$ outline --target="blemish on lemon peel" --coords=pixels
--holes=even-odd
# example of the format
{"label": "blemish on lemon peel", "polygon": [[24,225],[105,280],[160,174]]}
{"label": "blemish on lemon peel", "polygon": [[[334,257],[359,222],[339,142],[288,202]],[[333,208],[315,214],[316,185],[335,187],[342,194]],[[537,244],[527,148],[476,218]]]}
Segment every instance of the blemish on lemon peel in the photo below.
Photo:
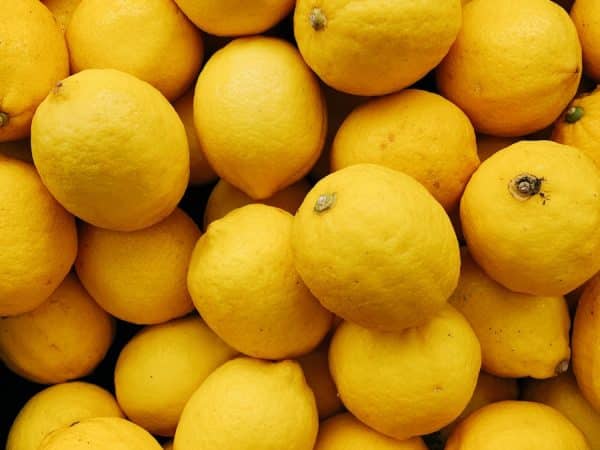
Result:
{"label": "blemish on lemon peel", "polygon": [[542,185],[543,179],[530,174],[525,173],[519,175],[511,180],[508,187],[511,194],[519,200],[525,200],[539,193]]}
{"label": "blemish on lemon peel", "polygon": [[53,87],[52,92],[54,95],[58,95],[63,85],[62,81],[60,81]]}
{"label": "blemish on lemon peel", "polygon": [[0,112],[0,128],[1,128],[7,125],[9,121],[9,116],[8,114],[4,112]]}
{"label": "blemish on lemon peel", "polygon": [[567,109],[565,116],[565,121],[569,123],[575,123],[581,119],[584,115],[585,114],[585,110],[580,106],[572,106]]}
{"label": "blemish on lemon peel", "polygon": [[314,212],[321,213],[333,207],[335,203],[336,199],[336,193],[324,193],[319,196],[314,206]]}
{"label": "blemish on lemon peel", "polygon": [[319,31],[325,28],[327,24],[327,18],[324,13],[320,8],[313,8],[309,15],[309,20],[313,29],[316,31]]}
{"label": "blemish on lemon peel", "polygon": [[557,375],[559,375],[567,371],[569,367],[569,360],[565,359],[566,360],[562,360],[557,366],[555,371]]}

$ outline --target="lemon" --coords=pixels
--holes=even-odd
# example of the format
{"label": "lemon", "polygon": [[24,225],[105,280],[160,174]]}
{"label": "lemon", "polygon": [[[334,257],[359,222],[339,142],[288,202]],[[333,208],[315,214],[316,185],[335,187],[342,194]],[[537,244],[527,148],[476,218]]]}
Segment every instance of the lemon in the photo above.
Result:
{"label": "lemon", "polygon": [[520,136],[541,130],[552,124],[576,93],[582,73],[581,48],[573,22],[562,8],[549,0],[479,0],[469,2],[463,9],[463,25],[449,53],[437,68],[437,82],[440,93],[453,102],[467,114],[478,132],[500,136]]}
{"label": "lemon", "polygon": [[598,48],[598,41],[600,38],[600,34],[598,30],[598,24],[600,24],[600,8],[597,2],[593,0],[576,0],[573,4],[570,15],[577,30],[581,44],[583,53],[583,67],[584,71],[588,76],[596,81],[600,81],[600,51]]}
{"label": "lemon", "polygon": [[523,399],[543,403],[556,409],[564,415],[583,432],[590,446],[590,450],[596,450],[600,449],[600,412],[596,411],[588,401],[583,396],[577,385],[576,379],[571,372],[567,372],[556,377],[545,380],[526,380],[523,390]]}
{"label": "lemon", "polygon": [[199,143],[195,128],[193,117],[193,108],[194,90],[190,89],[186,93],[173,103],[173,105],[179,116],[185,128],[186,133],[189,146],[190,162],[190,172],[189,185],[203,185],[215,181],[218,177],[208,162]]}
{"label": "lemon", "polygon": [[132,338],[122,350],[116,364],[114,377],[116,396],[119,403],[128,418],[153,434],[164,436],[173,436],[182,410],[187,401],[208,375],[219,366],[236,355],[236,352],[219,339],[196,315],[158,325],[146,327]]}
{"label": "lemon", "polygon": [[171,213],[181,198],[188,183],[189,169],[189,156],[185,130],[176,112],[162,95],[150,85],[128,74],[110,69],[90,69],[73,75],[59,83],[37,109],[32,126],[32,151],[35,165],[44,183],[52,194],[68,210],[85,221],[99,227],[124,231],[131,231],[147,227],[161,220]]}
{"label": "lemon", "polygon": [[82,0],[72,15],[66,34],[69,49],[72,72],[79,72],[86,69],[115,69],[129,73],[151,84],[160,91],[170,100],[174,100],[183,94],[195,80],[203,60],[203,44],[199,30],[183,15],[173,0]]}
{"label": "lemon", "polygon": [[304,62],[295,47],[283,40],[267,37],[249,37],[235,40],[216,52],[205,65],[196,83],[194,103],[194,118],[200,144],[210,164],[220,177],[255,199],[266,199],[306,175],[319,156],[326,134],[326,109],[317,79]]}
{"label": "lemon", "polygon": [[368,329],[346,321],[336,329],[330,348],[330,369],[343,403],[354,416],[373,429],[387,436],[401,440],[434,432],[452,422],[467,405],[474,391],[481,364],[481,350],[476,336],[466,320],[455,309],[448,305],[422,326],[397,332],[384,332]]}
{"label": "lemon", "polygon": [[69,75],[69,64],[67,47],[62,33],[51,12],[39,0],[7,0],[2,2],[0,13],[0,59],[2,63],[0,67],[0,142],[16,140],[29,136],[32,117],[37,107],[56,83]]}
{"label": "lemon", "polygon": [[401,92],[366,102],[355,109],[343,122],[333,142],[331,165],[333,171],[355,164],[364,163],[380,164],[408,174],[424,185],[435,198],[448,210],[452,210],[457,204],[467,182],[479,163],[474,129],[466,115],[456,106],[439,95],[416,89],[408,89]]}
{"label": "lemon", "polygon": [[[252,203],[256,203],[256,201],[232,185],[221,179],[214,187],[207,201],[204,214],[204,224],[205,228],[214,221],[223,217],[232,210]],[[261,203],[280,208],[294,215],[312,186],[306,179],[302,179],[297,182],[287,187],[268,198],[260,201]]]}
{"label": "lemon", "polygon": [[262,33],[284,18],[292,9],[294,4],[294,0],[255,0],[251,2],[240,0],[175,0],[184,13],[200,28],[208,33],[219,36],[233,36],[257,34]]}
{"label": "lemon", "polygon": [[600,137],[595,131],[600,123],[600,90],[596,89],[593,92],[579,96],[573,100],[563,114],[555,123],[552,134],[552,140],[557,142],[575,147],[586,153],[600,168]]}
{"label": "lemon", "polygon": [[133,232],[111,231],[85,224],[80,227],[80,249],[75,266],[82,283],[100,306],[119,319],[139,324],[156,324],[187,314],[193,310],[193,304],[186,287],[186,280],[188,265],[193,249],[201,233],[195,223],[181,209],[176,209],[170,216],[153,226]]}
{"label": "lemon", "polygon": [[89,383],[77,381],[53,385],[40,391],[29,399],[19,412],[10,429],[6,445],[6,450],[37,450],[45,436],[58,429],[69,425],[77,421],[97,417],[124,417],[113,395],[101,387]]}
{"label": "lemon", "polygon": [[569,336],[570,320],[567,304],[562,296],[536,296],[512,292],[490,278],[473,261],[466,250],[462,255],[461,275],[458,286],[449,300],[468,320],[476,333],[482,348],[482,365],[484,370],[497,376],[513,378],[529,377],[540,378],[550,378],[567,370],[570,358]]}
{"label": "lemon", "polygon": [[338,90],[357,95],[380,95],[397,91],[414,83],[437,65],[447,53],[456,37],[461,25],[461,0],[422,0],[417,2],[406,0],[383,2],[376,0],[297,0],[294,16],[294,34],[300,50],[306,61],[325,83]]}
{"label": "lemon", "polygon": [[53,384],[83,377],[91,373],[103,359],[112,342],[115,328],[113,319],[95,303],[74,275],[69,275],[44,303],[32,311],[17,316],[0,319],[0,358],[9,369],[26,379],[37,383]]}
{"label": "lemon", "polygon": [[323,420],[341,411],[343,407],[329,369],[328,360],[329,344],[329,340],[325,340],[312,352],[297,358],[302,368],[307,383],[314,394],[320,419]]}
{"label": "lemon", "polygon": [[292,215],[280,209],[260,204],[251,204],[235,210],[210,225],[195,247],[191,260],[188,275],[188,287],[196,308],[211,329],[233,348],[250,356],[267,359],[280,359],[293,357],[312,351],[330,329],[332,315],[320,305],[303,283],[294,266],[291,245]]}
{"label": "lemon", "polygon": [[306,383],[299,365],[291,360],[273,363],[249,358],[238,358],[224,364],[212,373],[191,397],[184,409],[175,435],[174,446],[177,450],[215,450],[234,449],[257,450],[312,450],[317,436],[318,418],[314,397]]}
{"label": "lemon", "polygon": [[600,270],[600,196],[600,171],[586,155],[572,147],[548,141],[521,141],[499,151],[482,163],[467,185],[461,201],[461,217],[462,227],[471,255],[489,276],[510,290],[540,296],[561,296],[574,289]]}
{"label": "lemon", "polygon": [[356,164],[337,171],[320,180],[307,195],[294,218],[292,242],[296,267],[307,286],[325,307],[337,315],[366,327],[392,331],[421,324],[443,307],[458,282],[460,259],[458,243],[450,221],[443,208],[424,187],[408,175],[389,168],[372,164]]}
{"label": "lemon", "polygon": [[600,382],[597,375],[600,365],[600,350],[596,344],[599,338],[600,328],[597,310],[600,303],[600,276],[596,276],[585,288],[580,298],[574,319],[572,339],[573,359],[573,369],[579,387],[584,397],[595,409],[600,411]]}
{"label": "lemon", "polygon": [[103,418],[93,418],[74,423],[67,427],[55,431],[47,436],[41,444],[38,450],[103,450],[107,449],[116,450],[162,450],[161,446],[147,431],[131,422],[122,418],[107,417]]}
{"label": "lemon", "polygon": [[402,441],[396,440],[383,435],[371,429],[360,422],[350,414],[346,413],[337,415],[321,423],[316,445],[315,450],[423,450],[428,450],[421,438],[417,437]]}
{"label": "lemon", "polygon": [[2,209],[0,216],[0,292],[0,316],[10,316],[30,311],[42,304],[59,285],[68,273],[75,259],[77,252],[77,234],[74,218],[59,205],[44,186],[32,165],[0,155],[0,202]]}
{"label": "lemon", "polygon": [[458,426],[450,437],[444,450],[498,450],[502,449],[521,450],[586,450],[590,449],[582,433],[567,418],[551,407],[538,403],[519,401],[502,401],[487,406],[478,410],[471,415]]}

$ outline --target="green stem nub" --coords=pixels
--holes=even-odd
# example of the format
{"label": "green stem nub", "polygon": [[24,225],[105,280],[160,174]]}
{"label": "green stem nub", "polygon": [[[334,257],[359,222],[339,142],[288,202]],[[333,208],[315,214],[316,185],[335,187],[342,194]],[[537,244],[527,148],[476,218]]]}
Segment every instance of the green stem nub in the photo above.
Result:
{"label": "green stem nub", "polygon": [[312,27],[315,31],[319,31],[325,28],[327,24],[327,18],[324,13],[320,8],[313,8],[310,13],[309,18],[310,23]]}
{"label": "green stem nub", "polygon": [[9,121],[9,116],[8,114],[4,112],[0,112],[0,128],[1,128],[7,125]]}
{"label": "green stem nub", "polygon": [[585,112],[583,108],[580,106],[571,106],[566,112],[565,117],[565,121],[569,123],[574,123],[578,121],[583,117]]}
{"label": "green stem nub", "polygon": [[509,190],[514,197],[520,200],[525,200],[539,193],[541,189],[543,179],[529,174],[520,174],[512,180],[509,185]]}
{"label": "green stem nub", "polygon": [[336,193],[324,193],[319,196],[314,206],[314,212],[321,213],[333,207],[335,203],[336,199]]}

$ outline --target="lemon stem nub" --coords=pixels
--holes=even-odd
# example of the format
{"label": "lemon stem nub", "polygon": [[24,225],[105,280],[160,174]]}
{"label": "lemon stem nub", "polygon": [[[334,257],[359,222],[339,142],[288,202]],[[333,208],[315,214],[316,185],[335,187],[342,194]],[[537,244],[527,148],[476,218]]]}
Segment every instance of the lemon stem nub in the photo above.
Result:
{"label": "lemon stem nub", "polygon": [[318,213],[324,212],[332,207],[335,203],[336,197],[336,193],[324,193],[319,196],[314,206],[314,211]]}
{"label": "lemon stem nub", "polygon": [[3,112],[0,112],[0,128],[1,128],[7,125],[9,121],[9,117],[7,113]]}
{"label": "lemon stem nub", "polygon": [[556,374],[559,375],[566,372],[568,370],[569,366],[569,360],[562,360],[557,366],[555,372],[556,370]]}
{"label": "lemon stem nub", "polygon": [[509,190],[514,197],[520,200],[525,200],[539,193],[541,189],[543,179],[529,174],[521,174],[516,177],[510,182],[509,186]]}
{"label": "lemon stem nub", "polygon": [[584,112],[585,112],[583,108],[579,106],[573,106],[567,109],[565,116],[565,121],[569,123],[574,123],[578,121],[584,116]]}
{"label": "lemon stem nub", "polygon": [[319,8],[313,8],[310,13],[309,18],[312,27],[315,31],[319,31],[325,28],[327,24],[327,19],[323,11]]}

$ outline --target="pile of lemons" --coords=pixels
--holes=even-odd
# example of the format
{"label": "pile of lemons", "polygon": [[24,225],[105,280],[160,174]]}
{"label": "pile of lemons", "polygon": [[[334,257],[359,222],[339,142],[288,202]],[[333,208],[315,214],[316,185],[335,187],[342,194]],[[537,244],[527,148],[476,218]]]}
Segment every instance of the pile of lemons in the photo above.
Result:
{"label": "pile of lemons", "polygon": [[[427,445],[448,450],[600,450],[600,268],[600,90],[600,1],[462,0],[3,0],[0,12],[0,360],[21,378],[47,386],[27,401],[12,423],[6,450],[161,450],[256,450],[425,450]],[[112,379],[103,387],[79,380],[94,372],[113,345],[117,321],[140,325],[140,330],[120,351]],[[180,206],[189,186],[212,187],[208,200],[189,215]]]}

